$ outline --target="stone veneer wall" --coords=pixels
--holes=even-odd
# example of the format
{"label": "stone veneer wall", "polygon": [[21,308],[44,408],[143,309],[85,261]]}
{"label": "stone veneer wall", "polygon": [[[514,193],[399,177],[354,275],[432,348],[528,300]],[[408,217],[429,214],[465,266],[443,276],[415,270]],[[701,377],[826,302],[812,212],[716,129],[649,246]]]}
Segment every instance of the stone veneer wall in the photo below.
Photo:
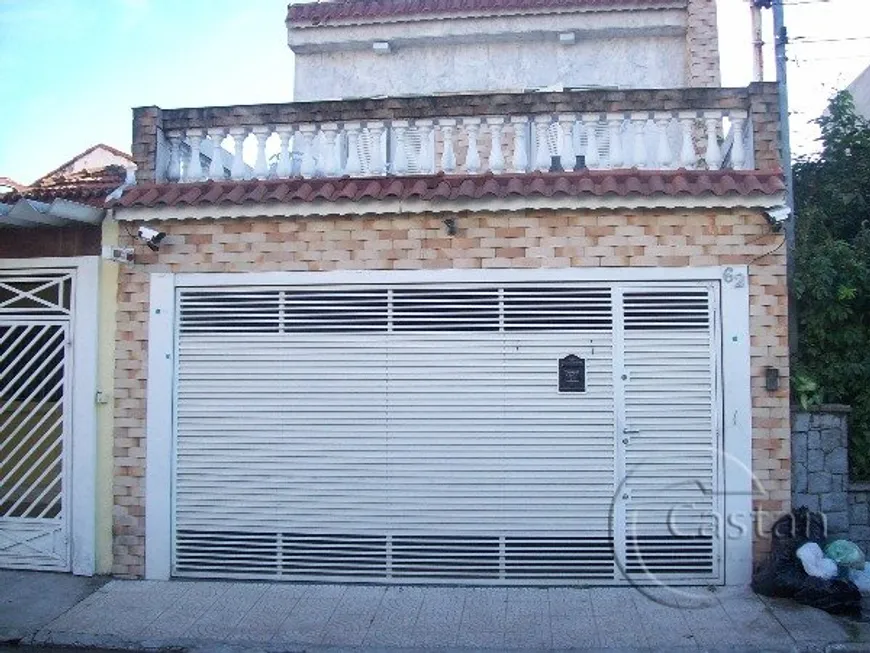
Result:
{"label": "stone veneer wall", "polygon": [[792,443],[792,503],[794,508],[804,506],[825,514],[830,538],[846,538],[858,544],[866,553],[870,554],[870,483],[851,482],[849,476],[848,453],[848,418],[851,408],[840,405],[824,405],[808,412],[795,412],[792,419],[793,438]]}
{"label": "stone veneer wall", "polygon": [[792,418],[792,503],[794,508],[805,506],[811,510],[823,512],[826,516],[829,535],[836,536],[848,536],[850,522],[847,493],[849,485],[848,468],[848,431],[847,426],[848,408],[840,406],[824,406],[811,412],[797,412]]}
{"label": "stone veneer wall", "polygon": [[[458,230],[456,237],[447,237],[441,215],[400,215],[390,217],[280,218],[160,221],[160,209],[152,211],[153,226],[169,233],[164,246],[156,254],[138,245],[136,265],[122,266],[120,274],[115,382],[114,487],[114,574],[125,577],[141,577],[144,571],[145,527],[144,474],[146,445],[145,423],[150,272],[319,271],[342,269],[404,270],[449,268],[619,267],[749,265],[753,472],[768,492],[756,498],[755,508],[774,515],[790,509],[791,487],[786,283],[784,249],[760,212],[747,210],[533,211],[489,214],[469,212],[455,214]],[[764,367],[776,366],[784,376],[781,389],[771,394],[764,387]],[[767,540],[756,540],[756,556],[766,551]],[[218,207],[225,216],[233,207]],[[134,244],[122,236],[122,245]]]}

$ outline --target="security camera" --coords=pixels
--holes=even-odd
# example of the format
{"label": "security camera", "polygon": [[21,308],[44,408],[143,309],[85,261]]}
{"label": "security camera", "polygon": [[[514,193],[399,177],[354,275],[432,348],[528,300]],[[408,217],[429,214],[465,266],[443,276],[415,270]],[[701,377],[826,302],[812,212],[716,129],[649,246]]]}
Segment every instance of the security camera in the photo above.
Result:
{"label": "security camera", "polygon": [[768,219],[774,226],[780,225],[788,219],[791,214],[791,209],[787,206],[777,206],[779,207],[769,208],[765,212]]}
{"label": "security camera", "polygon": [[152,251],[158,251],[161,241],[165,238],[166,234],[165,232],[161,232],[148,227],[143,226],[138,228],[138,237],[143,240]]}

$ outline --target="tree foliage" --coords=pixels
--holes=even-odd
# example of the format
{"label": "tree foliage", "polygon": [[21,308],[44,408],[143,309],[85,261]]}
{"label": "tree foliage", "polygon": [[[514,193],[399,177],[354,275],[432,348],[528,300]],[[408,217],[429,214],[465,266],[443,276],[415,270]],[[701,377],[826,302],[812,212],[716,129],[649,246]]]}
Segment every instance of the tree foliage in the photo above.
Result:
{"label": "tree foliage", "polygon": [[797,305],[799,333],[794,385],[798,395],[812,391],[821,401],[851,404],[851,464],[853,477],[870,480],[870,123],[857,114],[850,93],[840,92],[831,99],[827,113],[817,120],[822,132],[822,149],[818,155],[798,161],[794,167],[794,180],[797,227],[794,288]]}

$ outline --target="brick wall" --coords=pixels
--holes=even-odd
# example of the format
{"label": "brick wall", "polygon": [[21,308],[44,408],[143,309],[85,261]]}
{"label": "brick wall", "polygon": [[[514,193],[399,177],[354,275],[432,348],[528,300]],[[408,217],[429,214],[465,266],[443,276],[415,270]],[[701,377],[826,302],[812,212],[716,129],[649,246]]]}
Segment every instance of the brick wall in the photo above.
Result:
{"label": "brick wall", "polygon": [[686,44],[687,56],[687,77],[690,87],[715,87],[720,85],[720,68],[716,0],[688,0],[688,10]]}
{"label": "brick wall", "polygon": [[[142,576],[144,569],[145,380],[147,375],[148,274],[153,272],[316,271],[343,269],[381,269],[700,266],[750,264],[750,291],[754,473],[769,491],[755,506],[770,513],[790,509],[790,467],[785,266],[780,234],[772,234],[761,214],[751,212],[653,211],[578,213],[531,211],[505,214],[462,213],[457,216],[458,235],[448,238],[441,217],[409,215],[386,218],[366,218],[195,220],[154,224],[169,234],[166,244],[156,255],[137,244],[137,265],[122,267],[120,278],[115,396],[114,573],[121,576]],[[785,376],[782,389],[773,395],[764,389],[764,366],[777,366]],[[765,551],[765,541],[758,541],[757,548]]]}

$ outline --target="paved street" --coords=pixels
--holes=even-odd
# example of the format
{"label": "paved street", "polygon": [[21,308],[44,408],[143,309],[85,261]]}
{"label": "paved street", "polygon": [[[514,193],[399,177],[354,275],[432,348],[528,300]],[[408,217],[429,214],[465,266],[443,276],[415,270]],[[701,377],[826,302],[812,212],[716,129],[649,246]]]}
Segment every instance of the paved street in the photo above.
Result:
{"label": "paved street", "polygon": [[846,621],[785,601],[761,599],[745,588],[689,589],[690,594],[676,597],[662,589],[651,593],[651,598],[632,588],[565,589],[476,588],[166,581],[112,581],[33,632],[24,642],[45,645],[139,648],[182,646],[201,651],[265,650],[274,651],[524,650],[693,651],[825,651],[828,644],[870,642],[870,624]]}

